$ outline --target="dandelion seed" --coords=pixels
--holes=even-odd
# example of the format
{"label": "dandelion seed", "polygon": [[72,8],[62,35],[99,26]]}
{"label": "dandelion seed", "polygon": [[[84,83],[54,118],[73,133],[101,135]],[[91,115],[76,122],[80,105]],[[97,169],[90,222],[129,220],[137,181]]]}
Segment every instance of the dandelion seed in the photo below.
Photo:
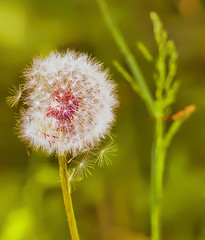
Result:
{"label": "dandelion seed", "polygon": [[93,161],[92,161],[85,156],[84,158],[83,156],[82,162],[81,160],[78,164],[77,162],[77,166],[74,170],[73,175],[72,173],[72,178],[81,180],[89,175],[93,175],[91,174],[91,170],[94,168],[94,164]]}
{"label": "dandelion seed", "polygon": [[111,142],[108,144],[101,150],[95,155],[97,155],[96,162],[99,166],[103,166],[104,164],[109,165],[112,163],[110,158],[113,156],[115,156],[117,149],[116,145],[112,142]]}
{"label": "dandelion seed", "polygon": [[19,84],[19,85],[10,89],[10,95],[12,96],[8,96],[6,99],[6,100],[10,107],[13,107],[17,105],[22,95],[22,91],[23,92],[21,84]]}
{"label": "dandelion seed", "polygon": [[69,181],[73,181],[74,180],[73,177],[75,170],[75,169],[70,170],[72,171],[68,171],[68,174],[69,178],[68,176]]}
{"label": "dandelion seed", "polygon": [[[25,76],[26,80],[24,86],[25,91],[24,106],[19,123],[19,130],[21,138],[23,139],[36,149],[41,148],[49,153],[55,153],[58,155],[63,155],[68,153],[75,156],[94,147],[102,139],[108,134],[114,120],[114,113],[117,103],[115,91],[116,86],[111,80],[107,71],[103,69],[101,64],[91,59],[85,54],[79,54],[73,51],[68,51],[63,54],[52,52],[49,56],[43,59],[39,58],[33,60],[31,67],[25,71]],[[85,175],[89,173],[90,165],[85,165],[78,167],[83,169]],[[20,97],[20,89],[18,92]]]}

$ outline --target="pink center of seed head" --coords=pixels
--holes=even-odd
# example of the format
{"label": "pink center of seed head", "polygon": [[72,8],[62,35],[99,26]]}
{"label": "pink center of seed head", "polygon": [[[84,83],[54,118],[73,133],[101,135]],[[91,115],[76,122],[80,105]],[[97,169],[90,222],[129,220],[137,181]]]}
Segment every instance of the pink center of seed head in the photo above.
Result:
{"label": "pink center of seed head", "polygon": [[59,128],[66,132],[72,129],[72,126],[71,121],[74,113],[78,110],[79,104],[79,102],[78,97],[73,94],[71,90],[67,89],[59,89],[55,91],[54,91],[52,100],[54,104],[54,108],[53,106],[48,107],[47,109],[46,116],[55,118],[58,122],[58,128]]}

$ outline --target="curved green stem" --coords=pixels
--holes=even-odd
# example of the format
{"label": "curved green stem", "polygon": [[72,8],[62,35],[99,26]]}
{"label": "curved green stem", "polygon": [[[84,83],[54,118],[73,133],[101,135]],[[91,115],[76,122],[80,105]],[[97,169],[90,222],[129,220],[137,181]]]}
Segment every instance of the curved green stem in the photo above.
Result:
{"label": "curved green stem", "polygon": [[76,222],[73,208],[70,190],[70,184],[68,176],[67,167],[66,157],[64,156],[60,156],[58,157],[59,163],[59,170],[60,174],[62,191],[63,195],[64,202],[67,218],[71,236],[72,240],[79,240],[79,237]]}
{"label": "curved green stem", "polygon": [[152,158],[152,165],[151,169],[152,169],[151,175],[152,187],[152,195],[151,202],[152,200],[151,215],[151,224],[152,240],[159,240],[162,238],[160,237],[161,231],[160,232],[161,225],[161,220],[160,222],[161,214],[161,209],[160,209],[162,194],[163,179],[164,163],[166,153],[166,149],[164,147],[163,130],[164,126],[162,117],[158,117],[156,120],[155,141]]}
{"label": "curved green stem", "polygon": [[155,109],[153,98],[147,85],[141,70],[135,58],[131,52],[122,35],[116,26],[110,14],[106,4],[104,0],[98,0],[99,5],[106,21],[109,28],[121,52],[124,56],[127,63],[134,77],[136,82],[132,83],[137,85],[141,94],[140,94],[144,99],[150,113],[154,115]]}

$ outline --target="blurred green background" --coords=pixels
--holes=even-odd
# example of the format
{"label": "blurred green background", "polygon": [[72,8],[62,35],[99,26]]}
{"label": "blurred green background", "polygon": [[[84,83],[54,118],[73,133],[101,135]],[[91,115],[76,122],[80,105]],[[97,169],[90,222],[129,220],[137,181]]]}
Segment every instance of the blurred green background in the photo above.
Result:
{"label": "blurred green background", "polygon": [[[113,60],[119,60],[122,65],[126,65],[105,24],[95,0],[0,0],[0,115],[0,236],[0,240],[64,240],[69,238],[58,174],[58,165],[55,157],[49,157],[40,152],[34,152],[26,147],[17,137],[14,132],[15,121],[17,109],[10,109],[5,101],[10,87],[19,83],[24,68],[34,56],[49,54],[51,50],[63,50],[70,48],[90,53],[104,63],[106,67],[111,69],[113,79],[118,83],[120,106],[118,111],[117,122],[113,130],[118,146],[118,155],[112,158],[113,163],[110,167],[96,168],[92,175],[76,185],[76,189],[73,193],[73,202],[80,235],[82,240],[148,240],[150,233],[149,213],[150,209],[150,160],[154,121],[149,116],[142,101],[113,67]],[[162,216],[163,240],[205,240],[205,85],[205,3],[198,0],[154,0],[150,1],[138,0],[107,0],[110,9],[133,52],[137,57],[150,86],[154,92],[153,69],[152,64],[146,62],[136,47],[136,41],[143,41],[156,57],[157,52],[152,31],[152,26],[149,16],[150,11],[155,11],[159,14],[170,37],[176,44],[179,53],[178,70],[178,78],[181,82],[178,98],[173,107],[173,113],[190,104],[196,104],[197,110],[185,124],[175,138],[166,160],[164,187],[163,212]],[[30,157],[26,154],[29,149],[31,153]]]}

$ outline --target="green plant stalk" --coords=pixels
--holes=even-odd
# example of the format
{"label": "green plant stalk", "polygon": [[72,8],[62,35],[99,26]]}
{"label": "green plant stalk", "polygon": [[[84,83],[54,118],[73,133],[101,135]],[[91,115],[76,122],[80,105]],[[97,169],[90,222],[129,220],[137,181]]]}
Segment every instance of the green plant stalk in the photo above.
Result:
{"label": "green plant stalk", "polygon": [[108,27],[109,27],[114,38],[120,50],[124,56],[131,71],[133,75],[134,76],[141,93],[150,112],[154,115],[154,103],[153,98],[150,92],[143,75],[141,70],[136,60],[130,50],[121,34],[118,29],[115,25],[104,0],[98,0],[98,2],[102,11],[104,17],[107,23]]}
{"label": "green plant stalk", "polygon": [[67,164],[66,157],[64,156],[60,156],[58,157],[59,163],[59,170],[61,182],[62,191],[63,195],[64,202],[67,218],[71,236],[72,240],[79,240],[79,237],[76,222],[73,208],[70,190],[70,184],[68,176],[67,168]]}
{"label": "green plant stalk", "polygon": [[[162,94],[163,92],[161,83],[157,87],[157,102],[154,101],[152,96],[147,85],[141,70],[137,62],[126,43],[120,32],[113,22],[111,15],[104,0],[98,0],[100,7],[106,22],[113,36],[129,67],[133,75],[134,81],[126,74],[125,78],[131,85],[134,90],[140,94],[145,102],[150,113],[155,118],[156,122],[154,138],[154,144],[152,157],[151,170],[151,230],[152,240],[161,240],[161,203],[163,188],[163,179],[164,165],[167,149],[170,142],[172,138],[175,134],[180,124],[173,124],[170,132],[165,136],[164,135],[163,107],[163,101]],[[161,81],[165,78],[165,67],[163,66],[162,72],[160,77]],[[118,70],[125,75],[124,71],[118,64],[117,66]]]}
{"label": "green plant stalk", "polygon": [[151,169],[151,184],[152,188],[151,207],[151,230],[152,240],[160,240],[161,238],[161,203],[163,184],[163,178],[164,164],[166,152],[166,148],[164,148],[164,135],[163,137],[164,129],[164,124],[162,116],[160,116],[156,118],[155,136],[155,143],[153,151]]}

